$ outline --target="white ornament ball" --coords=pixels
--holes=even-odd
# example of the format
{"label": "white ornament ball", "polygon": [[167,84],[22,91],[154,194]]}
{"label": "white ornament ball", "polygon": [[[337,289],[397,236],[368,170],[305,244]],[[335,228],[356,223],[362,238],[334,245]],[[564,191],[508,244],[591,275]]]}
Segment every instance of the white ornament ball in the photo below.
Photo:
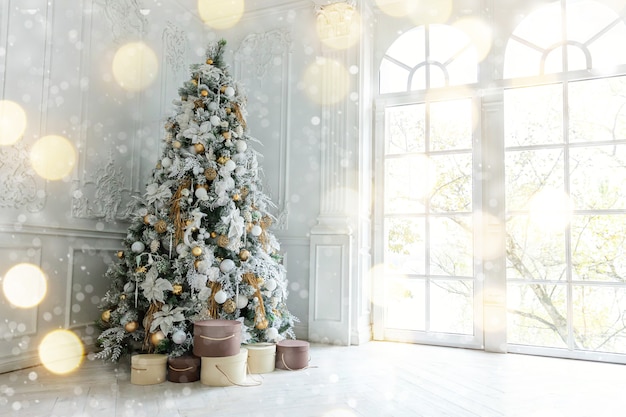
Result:
{"label": "white ornament ball", "polygon": [[236,144],[236,146],[237,152],[242,153],[246,151],[248,146],[246,142],[243,140],[238,140]]}
{"label": "white ornament ball", "polygon": [[176,253],[179,255],[183,255],[187,253],[187,246],[183,243],[181,243],[176,246]]}
{"label": "white ornament ball", "polygon": [[235,133],[240,136],[243,134],[243,130],[244,131],[242,126],[240,125],[238,125],[235,129]]}
{"label": "white ornament ball", "polygon": [[235,92],[234,88],[230,86],[229,86],[225,89],[224,93],[227,97],[231,97],[234,96]]}
{"label": "white ornament ball", "polygon": [[214,296],[215,301],[219,304],[223,304],[227,299],[228,298],[227,293],[222,290],[217,291]]}
{"label": "white ornament ball", "polygon": [[230,159],[224,164],[224,168],[228,171],[230,172],[235,170],[237,166],[235,162],[231,159]]}
{"label": "white ornament ball", "polygon": [[270,291],[274,291],[276,289],[277,285],[277,284],[276,280],[272,279],[268,279],[265,283],[265,288]]}
{"label": "white ornament ball", "polygon": [[242,309],[246,307],[249,301],[247,297],[239,294],[235,296],[235,302],[238,309]]}
{"label": "white ornament ball", "polygon": [[218,116],[214,115],[212,116],[211,116],[209,120],[212,125],[215,126],[220,126],[221,122],[221,120]]}
{"label": "white ornament ball", "polygon": [[131,246],[131,250],[136,253],[141,253],[144,251],[145,247],[144,243],[139,241],[135,241]]}
{"label": "white ornament ball", "polygon": [[202,201],[208,201],[209,199],[208,193],[206,189],[204,187],[200,187],[195,190],[195,197]]}
{"label": "white ornament ball", "polygon": [[262,232],[262,228],[258,225],[254,225],[251,230],[251,234],[256,237],[260,236]]}
{"label": "white ornament ball", "polygon": [[124,284],[124,292],[129,293],[133,292],[135,288],[135,284],[132,282],[126,282],[128,283]]}
{"label": "white ornament ball", "polygon": [[164,168],[168,168],[172,165],[172,161],[170,158],[166,157],[164,157],[161,161],[161,166]]}
{"label": "white ornament ball", "polygon": [[220,264],[220,269],[223,273],[227,273],[231,271],[235,268],[235,264],[233,260],[229,259],[224,259]]}
{"label": "white ornament ball", "polygon": [[240,176],[245,174],[246,172],[246,171],[245,167],[241,166],[237,166],[237,168],[235,170],[235,174]]}
{"label": "white ornament ball", "polygon": [[172,341],[177,344],[181,344],[184,343],[187,337],[186,333],[180,329],[172,334]]}
{"label": "white ornament ball", "polygon": [[218,109],[219,107],[219,105],[215,102],[211,102],[208,104],[208,108],[210,111],[214,111]]}
{"label": "white ornament ball", "polygon": [[274,341],[278,338],[279,334],[279,333],[277,329],[272,327],[272,328],[267,329],[266,332],[267,339],[271,341]]}

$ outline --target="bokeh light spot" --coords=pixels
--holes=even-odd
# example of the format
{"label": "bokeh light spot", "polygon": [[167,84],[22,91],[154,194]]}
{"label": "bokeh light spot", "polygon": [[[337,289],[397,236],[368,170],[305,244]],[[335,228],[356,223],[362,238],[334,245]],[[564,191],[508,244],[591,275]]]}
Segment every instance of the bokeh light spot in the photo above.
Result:
{"label": "bokeh light spot", "polygon": [[82,362],[84,353],[83,344],[75,333],[67,330],[56,330],[47,334],[39,345],[39,357],[44,367],[55,374],[67,374],[78,368]]}
{"label": "bokeh light spot", "polygon": [[47,289],[47,281],[45,276],[41,269],[35,265],[27,263],[21,263],[10,268],[5,275],[3,281],[3,291],[7,299],[12,305],[23,308],[29,308],[38,305],[45,296]]}
{"label": "bokeh light spot", "polygon": [[306,93],[312,100],[320,104],[327,105],[334,104],[344,100],[348,93],[350,84],[350,77],[348,72],[342,64],[335,60],[319,57],[316,61],[307,68],[303,77],[304,84],[306,85]]}
{"label": "bokeh light spot", "polygon": [[447,22],[451,15],[453,6],[452,4],[452,0],[426,0],[414,1],[415,5],[410,8],[409,17],[416,25],[432,24],[437,23],[443,23]]}
{"label": "bokeh light spot", "polygon": [[482,61],[488,54],[491,48],[493,35],[491,27],[484,21],[478,18],[468,17],[457,20],[453,25],[453,26],[465,32],[471,40],[477,52],[477,60]]}
{"label": "bokeh light spot", "polygon": [[52,180],[58,180],[68,175],[72,170],[76,162],[76,152],[69,140],[61,136],[53,135],[41,137],[33,146],[30,152],[30,157],[31,165],[38,175],[45,179]]}
{"label": "bokeh light spot", "polygon": [[26,128],[27,119],[25,112],[21,106],[13,101],[5,100],[0,100],[0,145],[11,145],[17,142],[22,136]]}
{"label": "bokeh light spot", "polygon": [[131,42],[120,47],[115,54],[112,64],[112,69],[114,78],[121,87],[129,91],[139,91],[144,89],[154,82],[157,76],[158,70],[158,62],[156,54],[149,46],[142,42]]}
{"label": "bokeh light spot", "polygon": [[376,4],[381,11],[386,14],[393,17],[404,17],[410,15],[415,9],[418,3],[414,0],[375,0]]}
{"label": "bokeh light spot", "polygon": [[537,228],[552,231],[563,231],[570,223],[574,207],[573,201],[568,194],[561,190],[543,189],[532,197],[530,204],[530,217],[531,221]]}
{"label": "bokeh light spot", "polygon": [[241,18],[245,9],[243,0],[198,0],[197,6],[200,16],[206,25],[214,29],[225,29],[230,28],[237,24]]}
{"label": "bokeh light spot", "polygon": [[340,50],[349,48],[358,42],[361,36],[361,17],[354,7],[346,3],[341,2],[337,2],[322,7],[318,14],[316,22],[317,33],[322,43],[331,48]]}

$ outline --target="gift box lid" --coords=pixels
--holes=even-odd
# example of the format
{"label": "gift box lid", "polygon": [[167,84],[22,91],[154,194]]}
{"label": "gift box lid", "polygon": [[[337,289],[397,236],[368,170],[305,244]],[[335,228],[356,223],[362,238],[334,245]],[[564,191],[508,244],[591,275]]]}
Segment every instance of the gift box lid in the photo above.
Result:
{"label": "gift box lid", "polygon": [[132,356],[131,361],[132,365],[141,365],[145,366],[150,365],[165,365],[168,359],[168,356],[164,354],[139,354]]}
{"label": "gift box lid", "polygon": [[277,343],[277,347],[280,348],[288,348],[297,351],[304,351],[308,350],[309,346],[309,343],[305,341],[299,340],[295,340],[287,339],[281,341]]}
{"label": "gift box lid", "polygon": [[203,320],[194,322],[195,327],[211,329],[214,330],[239,331],[241,327],[241,322],[236,320],[216,319],[211,319],[209,320]]}
{"label": "gift box lid", "polygon": [[264,342],[259,342],[261,343],[256,343],[244,345],[248,350],[253,352],[257,352],[260,354],[267,353],[267,354],[276,352],[276,344],[272,343]]}
{"label": "gift box lid", "polygon": [[177,368],[173,370],[180,368],[182,369],[190,367],[196,367],[200,365],[200,357],[193,355],[184,355],[179,357],[173,357],[168,359],[168,364],[173,368]]}

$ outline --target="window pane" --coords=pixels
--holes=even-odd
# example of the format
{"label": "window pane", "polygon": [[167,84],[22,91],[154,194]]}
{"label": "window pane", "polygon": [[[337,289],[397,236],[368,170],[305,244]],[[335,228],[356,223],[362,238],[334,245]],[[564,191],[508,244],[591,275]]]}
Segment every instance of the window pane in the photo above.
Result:
{"label": "window pane", "polygon": [[431,212],[441,213],[442,212],[470,212],[472,209],[472,154],[454,154],[452,155],[442,155],[434,156],[430,159],[434,164],[436,171],[436,181],[433,187],[430,201],[431,205]]}
{"label": "window pane", "polygon": [[418,64],[425,61],[425,26],[420,26],[406,32],[401,36],[399,36],[387,50],[386,54],[394,60],[409,68],[413,68]]}
{"label": "window pane", "polygon": [[404,274],[414,274],[425,275],[425,223],[424,219],[400,217],[398,218],[389,218],[385,219],[385,249],[384,257],[386,267],[391,271]]}
{"label": "window pane", "polygon": [[430,149],[435,151],[444,150],[471,149],[472,145],[472,104],[470,99],[463,99],[459,100],[455,100],[431,103],[429,108],[430,124]]}
{"label": "window pane", "polygon": [[545,50],[562,40],[562,28],[561,9],[560,2],[556,1],[535,10],[520,22],[513,33],[517,37],[523,39],[528,42]]}
{"label": "window pane", "polygon": [[505,160],[506,177],[505,181],[506,201],[507,211],[530,210],[531,199],[543,189],[563,189],[564,179],[564,170],[563,151],[558,149],[506,152]]}
{"label": "window pane", "polygon": [[412,152],[423,152],[425,148],[425,106],[423,103],[410,105],[391,107],[386,108],[385,113],[385,125],[386,129],[385,142],[385,154],[392,154]]}
{"label": "window pane", "polygon": [[473,238],[471,221],[471,217],[456,216],[452,218],[431,218],[430,223],[430,233],[431,237],[430,252],[430,275],[458,276],[464,276],[468,277],[473,275]]}
{"label": "window pane", "polygon": [[424,213],[424,209],[425,199],[431,191],[434,178],[432,163],[425,155],[412,155],[401,158],[390,158],[385,161],[384,194],[385,212],[390,214],[399,213]]}
{"label": "window pane", "polygon": [[508,284],[507,289],[507,301],[508,313],[507,339],[508,343],[563,348],[567,347],[566,294],[566,285],[542,285],[536,284],[526,285]]}
{"label": "window pane", "polygon": [[624,241],[624,232],[626,228],[626,215],[604,215],[598,214],[585,216],[574,216],[572,223],[572,274],[574,280],[623,282],[626,275],[626,245]]}
{"label": "window pane", "polygon": [[615,47],[615,45],[621,45],[626,37],[626,24],[621,22],[616,26],[614,27],[590,44],[589,48],[592,58],[592,64],[593,68],[607,68],[626,63],[626,48]]}
{"label": "window pane", "polygon": [[626,209],[626,167],[626,145],[574,148],[570,150],[570,182],[571,194],[577,208],[584,210],[615,209]]}
{"label": "window pane", "polygon": [[570,117],[569,138],[570,142],[580,142],[609,141],[626,138],[626,77],[613,77],[603,79],[574,82],[569,84],[569,99]]}
{"label": "window pane", "polygon": [[506,90],[504,94],[505,103],[504,107],[505,115],[505,146],[524,146],[544,144],[554,144],[563,142],[562,128],[563,114],[562,85],[557,85],[540,86]]}
{"label": "window pane", "polygon": [[425,282],[422,280],[410,280],[403,278],[391,277],[387,277],[385,288],[386,296],[385,327],[390,328],[425,331]]}
{"label": "window pane", "polygon": [[536,75],[540,73],[540,61],[542,52],[528,47],[515,39],[510,39],[507,44],[505,57],[504,70],[503,69],[504,78],[513,78]]}
{"label": "window pane", "polygon": [[573,286],[573,309],[574,315],[573,320],[575,343],[575,348],[603,352],[626,353],[626,324],[624,320],[624,313],[626,309],[626,289],[622,288],[584,286]]}
{"label": "window pane", "polygon": [[395,63],[383,58],[380,67],[380,75],[379,84],[380,93],[383,94],[397,92],[402,92],[407,90],[409,71],[407,68],[399,66]]}
{"label": "window pane", "polygon": [[506,223],[507,243],[506,251],[507,255],[507,279],[544,280],[550,280],[557,281],[566,279],[566,267],[565,236],[563,231],[554,231],[547,233],[545,229],[537,226],[531,221],[530,216],[518,215],[510,218]]}
{"label": "window pane", "polygon": [[430,331],[460,334],[473,334],[473,292],[474,294],[473,282],[468,280],[459,281],[431,280],[430,289],[431,294],[430,313]]}

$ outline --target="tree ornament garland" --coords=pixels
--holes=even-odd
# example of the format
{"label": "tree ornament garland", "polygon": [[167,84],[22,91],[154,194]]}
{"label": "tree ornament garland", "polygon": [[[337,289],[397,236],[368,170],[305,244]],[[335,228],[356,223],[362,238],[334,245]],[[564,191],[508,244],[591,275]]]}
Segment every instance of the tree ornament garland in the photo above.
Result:
{"label": "tree ornament garland", "polygon": [[269,197],[263,193],[256,151],[252,148],[245,117],[245,98],[238,83],[233,80],[223,59],[225,44],[223,40],[209,46],[204,62],[190,66],[190,76],[178,91],[180,99],[174,101],[174,113],[165,120],[162,152],[156,163],[144,195],[137,199],[123,246],[106,272],[111,285],[100,305],[101,315],[98,320],[103,330],[98,339],[101,350],[96,357],[117,361],[123,354],[136,351],[165,353],[172,357],[184,355],[193,349],[193,321],[219,318],[242,321],[242,343],[277,342],[286,338],[295,338],[293,327],[297,320],[286,308],[287,286],[286,273],[279,254],[280,246],[270,230],[272,219],[269,209],[274,206]]}

